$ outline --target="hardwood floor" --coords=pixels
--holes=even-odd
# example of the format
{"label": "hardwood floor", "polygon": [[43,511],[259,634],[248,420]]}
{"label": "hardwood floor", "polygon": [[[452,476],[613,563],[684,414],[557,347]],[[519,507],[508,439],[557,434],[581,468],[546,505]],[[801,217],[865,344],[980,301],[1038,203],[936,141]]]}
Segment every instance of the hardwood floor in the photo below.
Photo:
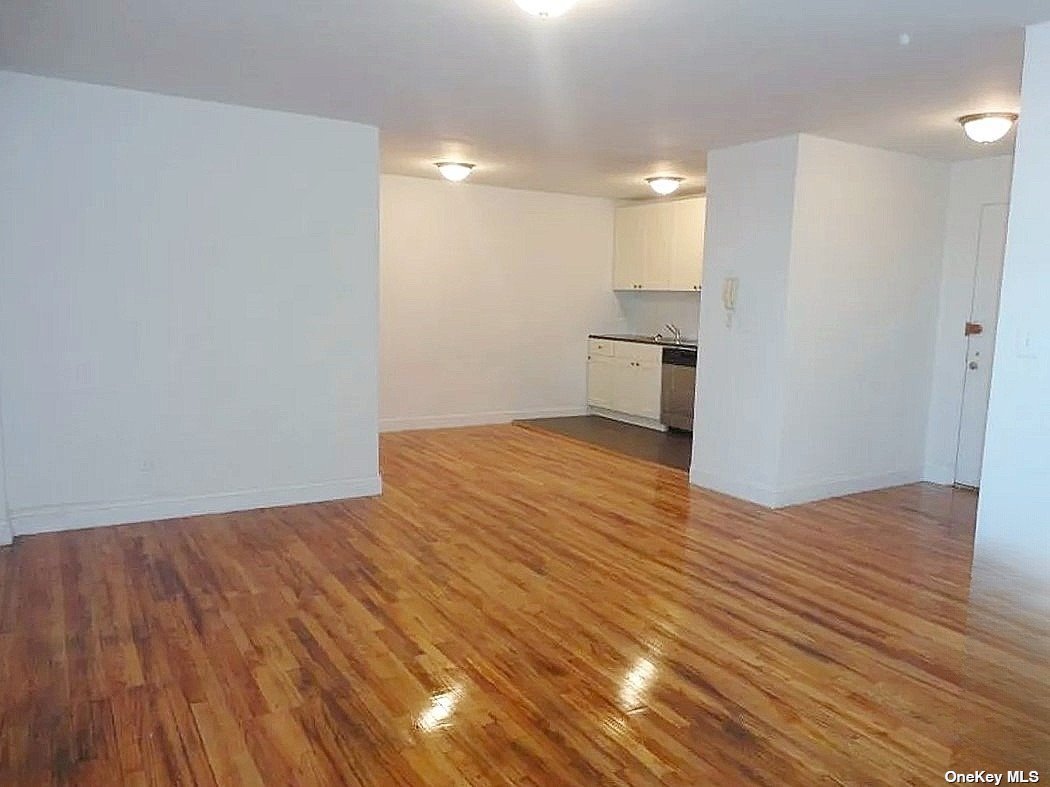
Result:
{"label": "hardwood floor", "polygon": [[946,770],[1050,769],[1045,620],[1004,622],[1005,609],[969,597],[974,496],[920,485],[772,513],[688,487],[683,474],[540,432],[505,426],[383,436],[384,497],[27,538],[0,553],[0,784],[545,785],[808,785],[943,784]]}

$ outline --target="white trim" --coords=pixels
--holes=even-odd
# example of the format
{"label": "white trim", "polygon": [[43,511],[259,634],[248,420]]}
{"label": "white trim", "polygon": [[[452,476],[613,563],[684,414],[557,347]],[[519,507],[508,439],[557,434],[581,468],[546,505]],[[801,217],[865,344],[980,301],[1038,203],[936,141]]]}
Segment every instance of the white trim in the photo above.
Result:
{"label": "white trim", "polygon": [[466,414],[459,414],[382,418],[379,422],[380,432],[387,432],[434,429],[509,423],[516,420],[578,416],[587,414],[587,409],[582,407],[556,408],[520,411],[501,411]]}
{"label": "white trim", "polygon": [[7,495],[7,484],[4,455],[4,424],[2,403],[0,403],[0,546],[8,545],[13,542],[14,533],[8,508]]}
{"label": "white trim", "polygon": [[695,486],[769,508],[775,508],[776,491],[766,486],[742,482],[735,478],[725,478],[715,474],[691,469],[690,476],[690,483]]}
{"label": "white trim", "polygon": [[803,484],[777,490],[772,508],[781,508],[816,501],[911,484],[920,482],[924,476],[921,467],[916,469],[869,476],[823,480],[818,482]]}
{"label": "white trim", "polygon": [[238,491],[182,498],[50,506],[10,511],[11,527],[17,536],[113,525],[181,518],[199,515],[223,513],[379,495],[382,489],[381,476],[278,487],[269,489]]}
{"label": "white trim", "polygon": [[656,420],[641,416],[610,410],[604,408],[591,406],[588,409],[589,414],[629,424],[663,432],[668,431],[668,427],[660,422]]}
{"label": "white trim", "polygon": [[831,479],[779,489],[741,482],[737,479],[725,478],[713,474],[696,471],[690,474],[690,481],[693,485],[773,509],[778,509],[805,503],[916,483],[923,480],[923,472],[917,469],[863,477]]}
{"label": "white trim", "polygon": [[947,464],[929,464],[924,469],[922,476],[923,481],[930,483],[947,486],[952,486],[955,482],[955,477],[954,466]]}

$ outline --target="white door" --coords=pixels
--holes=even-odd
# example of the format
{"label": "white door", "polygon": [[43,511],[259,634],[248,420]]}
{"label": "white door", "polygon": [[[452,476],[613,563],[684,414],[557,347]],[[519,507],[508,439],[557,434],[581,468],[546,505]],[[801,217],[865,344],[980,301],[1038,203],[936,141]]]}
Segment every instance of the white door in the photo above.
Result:
{"label": "white door", "polygon": [[971,312],[969,320],[967,363],[955,474],[956,483],[979,488],[980,482],[995,339],[1006,239],[1008,208],[1007,204],[988,204],[982,208]]}

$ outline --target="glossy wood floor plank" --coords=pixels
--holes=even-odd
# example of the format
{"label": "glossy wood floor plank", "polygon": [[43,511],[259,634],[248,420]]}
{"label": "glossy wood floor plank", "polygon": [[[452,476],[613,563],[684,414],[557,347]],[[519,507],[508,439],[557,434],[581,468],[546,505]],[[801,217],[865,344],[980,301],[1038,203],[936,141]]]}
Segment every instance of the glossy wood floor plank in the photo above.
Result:
{"label": "glossy wood floor plank", "polygon": [[941,784],[946,769],[1050,769],[1050,712],[1045,619],[1011,616],[1010,592],[974,593],[971,575],[974,499],[969,493],[919,485],[773,512],[689,488],[684,474],[524,428],[503,426],[383,436],[384,497],[28,538],[0,553],[0,784],[696,785]]}

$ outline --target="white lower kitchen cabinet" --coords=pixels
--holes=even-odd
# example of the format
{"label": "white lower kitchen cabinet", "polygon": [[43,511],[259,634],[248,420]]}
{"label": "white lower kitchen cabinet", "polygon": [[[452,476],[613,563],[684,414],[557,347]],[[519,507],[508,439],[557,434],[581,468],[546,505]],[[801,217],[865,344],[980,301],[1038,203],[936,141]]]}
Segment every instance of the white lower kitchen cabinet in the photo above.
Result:
{"label": "white lower kitchen cabinet", "polygon": [[661,363],[636,361],[634,367],[629,369],[617,391],[623,393],[623,398],[616,401],[625,408],[624,412],[659,422],[661,402]]}
{"label": "white lower kitchen cabinet", "polygon": [[615,358],[611,357],[591,356],[588,361],[588,376],[587,380],[588,406],[609,409],[613,409],[616,402],[616,394],[620,372],[620,366]]}
{"label": "white lower kitchen cabinet", "polygon": [[629,342],[590,339],[588,358],[588,405],[596,414],[655,429],[666,429],[660,422],[662,359],[662,347]]}

